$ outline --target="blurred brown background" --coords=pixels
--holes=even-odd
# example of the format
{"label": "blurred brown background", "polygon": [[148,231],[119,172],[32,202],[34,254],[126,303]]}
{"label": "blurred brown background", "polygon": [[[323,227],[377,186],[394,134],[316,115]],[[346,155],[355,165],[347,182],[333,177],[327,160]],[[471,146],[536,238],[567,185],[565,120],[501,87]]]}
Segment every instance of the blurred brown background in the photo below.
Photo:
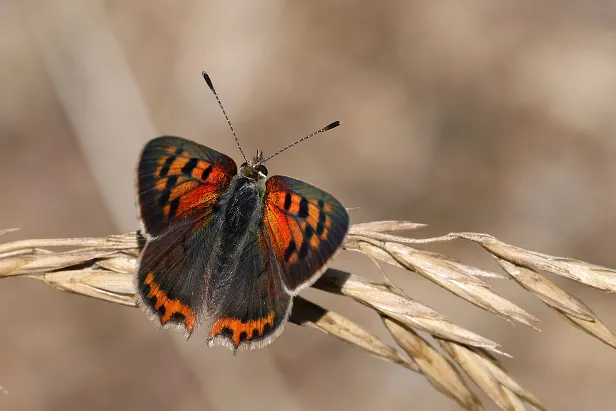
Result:
{"label": "blurred brown background", "polygon": [[[0,0],[0,228],[21,227],[21,232],[2,239],[104,235],[136,229],[133,188],[134,168],[140,148],[148,139],[164,133],[188,137],[240,159],[224,119],[199,73],[209,70],[247,153],[262,149],[266,154],[332,121],[342,119],[344,126],[303,144],[268,163],[270,174],[290,174],[333,192],[351,211],[354,222],[400,218],[432,225],[419,236],[462,230],[488,232],[509,243],[616,268],[616,7],[613,1],[506,1],[321,1],[299,2],[154,1]],[[58,292],[32,280],[5,280],[0,286],[0,387],[0,410],[284,410],[458,410],[457,404],[433,390],[422,377],[369,356],[330,337],[293,325],[268,349],[234,356],[224,348],[208,349],[200,336],[185,342],[179,333],[159,332],[140,311]],[[412,297],[444,313],[453,321],[498,342],[516,359],[503,361],[515,377],[553,410],[611,410],[616,408],[616,352],[574,328],[510,282],[491,282],[498,291],[541,319],[542,334],[497,319],[424,280],[387,268]],[[376,315],[349,302],[308,289],[306,295],[349,316],[391,342]],[[612,330],[616,328],[616,298],[557,279],[557,283],[586,301]],[[365,257],[342,253],[334,265],[374,279],[380,276]],[[455,243],[436,249],[488,268],[496,268],[478,249]]]}

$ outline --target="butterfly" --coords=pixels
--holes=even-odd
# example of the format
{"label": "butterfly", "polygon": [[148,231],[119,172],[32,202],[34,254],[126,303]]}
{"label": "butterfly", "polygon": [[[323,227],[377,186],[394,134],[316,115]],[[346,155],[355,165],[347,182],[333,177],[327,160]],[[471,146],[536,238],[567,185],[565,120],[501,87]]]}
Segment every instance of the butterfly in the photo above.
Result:
{"label": "butterfly", "polygon": [[[334,123],[286,147],[266,159],[259,150],[251,161],[246,161],[238,168],[231,158],[211,148],[180,137],[162,136],[149,141],[141,153],[137,173],[137,199],[141,232],[146,241],[139,259],[136,278],[137,301],[150,317],[162,326],[182,329],[188,339],[197,326],[205,328],[208,345],[223,345],[235,351],[262,347],[273,341],[281,332],[291,313],[293,297],[316,281],[325,269],[327,263],[341,247],[349,227],[349,217],[344,207],[330,194],[308,183],[289,177],[276,175],[269,178],[264,162],[308,137],[338,126],[339,122]],[[235,132],[208,75],[203,71],[203,76],[219,104],[234,136]],[[239,142],[235,136],[241,154],[246,159]]]}

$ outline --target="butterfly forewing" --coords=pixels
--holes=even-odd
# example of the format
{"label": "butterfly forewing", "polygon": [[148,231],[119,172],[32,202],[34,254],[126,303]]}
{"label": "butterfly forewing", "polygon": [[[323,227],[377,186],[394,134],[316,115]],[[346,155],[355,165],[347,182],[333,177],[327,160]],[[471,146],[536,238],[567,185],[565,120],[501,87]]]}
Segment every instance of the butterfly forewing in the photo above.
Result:
{"label": "butterfly forewing", "polygon": [[341,246],[349,227],[349,218],[345,209],[334,197],[320,189],[302,181],[283,176],[272,176],[266,183],[264,214],[263,218],[278,262],[282,269],[282,278],[286,291],[293,295],[314,282],[322,272],[326,263]]}
{"label": "butterfly forewing", "polygon": [[184,328],[188,334],[192,332],[204,301],[206,268],[210,257],[216,230],[214,208],[219,199],[227,189],[237,169],[232,159],[212,149],[178,137],[160,137],[149,142],[144,149],[138,167],[138,200],[140,219],[147,242],[140,258],[137,276],[138,301],[150,313],[157,317],[163,326],[173,324]]}
{"label": "butterfly forewing", "polygon": [[236,165],[232,159],[221,153],[209,148],[179,137],[164,136],[151,140],[144,149],[138,167],[138,193],[140,216],[146,236],[158,236],[174,224],[191,222],[196,218],[200,218],[205,214],[211,213],[212,207],[227,188],[237,171]]}

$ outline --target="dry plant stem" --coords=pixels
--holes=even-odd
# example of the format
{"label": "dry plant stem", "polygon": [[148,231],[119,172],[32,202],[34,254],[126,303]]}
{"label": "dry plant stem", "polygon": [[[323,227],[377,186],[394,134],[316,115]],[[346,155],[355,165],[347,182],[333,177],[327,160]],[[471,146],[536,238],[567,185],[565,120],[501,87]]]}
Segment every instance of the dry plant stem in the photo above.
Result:
{"label": "dry plant stem", "polygon": [[424,244],[447,241],[455,239],[463,239],[472,241],[480,245],[493,255],[515,264],[537,270],[549,272],[563,276],[580,283],[611,293],[616,293],[616,270],[588,263],[578,260],[553,256],[510,245],[498,240],[491,235],[478,233],[451,233],[444,236],[422,239],[411,239],[400,237],[404,239],[404,243]]}
{"label": "dry plant stem", "polygon": [[[510,245],[496,239],[490,235],[478,233],[451,233],[444,236],[421,239],[415,239],[379,233],[371,233],[365,230],[358,230],[362,235],[350,234],[346,248],[363,252],[392,265],[403,266],[410,270],[418,272],[470,302],[482,308],[496,313],[505,318],[512,318],[536,328],[537,319],[506,300],[490,292],[483,292],[478,288],[473,289],[479,293],[475,295],[455,290],[455,280],[464,281],[464,277],[446,271],[435,275],[423,271],[421,265],[414,266],[411,256],[415,253],[423,254],[423,259],[437,257],[401,244],[426,244],[461,239],[471,241],[480,245],[494,257],[508,274],[526,289],[540,298],[576,327],[606,343],[616,349],[616,337],[585,304],[578,299],[566,293],[535,271],[543,271],[563,276],[591,287],[616,294],[616,270],[572,259],[552,256]],[[387,248],[387,243],[382,238],[401,240]],[[402,249],[403,255],[395,257],[396,250],[404,246],[407,250]],[[439,264],[453,264],[450,260],[441,258]],[[472,270],[461,270],[473,277]],[[447,287],[447,280],[454,284],[451,289]],[[512,273],[511,267],[518,267]],[[504,267],[503,262],[510,265]]]}
{"label": "dry plant stem", "polygon": [[496,258],[500,265],[521,285],[526,289],[534,294],[550,307],[576,327],[600,340],[616,349],[616,335],[605,326],[589,307],[577,298],[567,293],[545,278],[534,271],[514,264],[497,257]]}
{"label": "dry plant stem", "polygon": [[509,301],[492,292],[484,281],[446,260],[441,259],[431,254],[395,242],[383,242],[363,236],[357,237],[351,236],[346,248],[369,253],[376,248],[387,253],[388,257],[384,259],[381,251],[371,256],[390,263],[392,258],[396,264],[421,275],[458,296],[483,309],[494,313],[504,318],[516,320],[537,329],[536,323],[540,322],[536,318]]}
{"label": "dry plant stem", "polygon": [[507,355],[499,350],[499,344],[449,322],[443,315],[397,291],[389,289],[388,285],[380,283],[373,283],[358,276],[330,268],[313,286],[324,291],[347,296],[377,311],[383,315],[407,325],[430,333],[433,335],[470,345],[485,348],[501,354]]}
{"label": "dry plant stem", "polygon": [[366,331],[353,322],[347,319],[341,315],[323,308],[301,297],[295,297],[293,311],[290,320],[293,323],[304,326],[309,326],[320,330],[366,351],[376,356],[409,369],[416,372],[422,372],[415,362],[404,357],[394,348],[382,342],[382,340]]}
{"label": "dry plant stem", "polygon": [[[476,233],[451,233],[445,236],[422,239],[403,237],[384,232],[419,229],[425,225],[402,221],[383,221],[354,225],[345,241],[345,249],[363,253],[374,261],[381,261],[427,278],[478,307],[507,319],[515,320],[536,328],[538,320],[511,302],[491,291],[485,279],[511,278],[556,311],[574,325],[611,346],[616,348],[616,337],[582,301],[566,293],[538,272],[551,272],[604,291],[616,293],[616,271],[577,260],[555,257],[506,244],[489,235]],[[329,268],[315,285],[318,289],[347,297],[374,311],[383,319],[385,326],[401,350],[387,344],[373,334],[343,316],[301,298],[296,298],[291,322],[318,329],[383,359],[424,375],[439,390],[453,398],[463,407],[470,410],[482,409],[479,401],[464,382],[454,363],[474,380],[478,387],[488,395],[501,409],[512,410],[524,409],[524,402],[543,410],[536,398],[518,384],[486,350],[502,354],[497,343],[451,323],[444,315],[413,299],[391,282],[373,282],[356,275]],[[140,242],[136,232],[102,238],[82,238],[14,241],[0,245],[0,278],[25,277],[40,280],[58,289],[129,306],[135,306],[133,280]],[[425,244],[460,239],[479,244],[495,258],[507,275],[485,270],[462,263],[441,254],[412,248],[409,244]],[[447,356],[432,347],[417,331],[424,331],[437,340]],[[15,231],[0,229],[0,236]]]}
{"label": "dry plant stem", "polygon": [[470,410],[483,410],[480,402],[475,395],[471,392],[458,371],[444,356],[437,351],[425,340],[410,328],[390,319],[383,317],[384,324],[393,337],[403,350],[407,352],[415,361],[428,380],[436,389],[453,398],[464,408]]}
{"label": "dry plant stem", "polygon": [[525,410],[525,408],[519,400],[523,400],[538,409],[545,410],[533,394],[523,388],[501,368],[501,365],[492,357],[484,351],[480,349],[473,349],[451,342],[440,340],[441,346],[450,356],[471,378],[478,386],[483,391],[502,409],[507,410]]}
{"label": "dry plant stem", "polygon": [[419,229],[427,227],[427,224],[415,223],[407,221],[395,220],[390,220],[388,221],[379,221],[356,224],[350,228],[350,234],[361,234],[363,232],[384,232],[407,231]]}

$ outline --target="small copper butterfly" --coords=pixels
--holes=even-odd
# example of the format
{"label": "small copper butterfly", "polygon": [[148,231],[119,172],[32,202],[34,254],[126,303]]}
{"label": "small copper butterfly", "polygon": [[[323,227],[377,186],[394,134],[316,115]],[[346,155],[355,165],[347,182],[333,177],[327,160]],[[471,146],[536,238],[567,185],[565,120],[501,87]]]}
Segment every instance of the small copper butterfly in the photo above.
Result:
{"label": "small copper butterfly", "polygon": [[[268,158],[258,151],[252,161],[248,162],[236,137],[236,141],[245,161],[239,169],[231,158],[213,149],[179,137],[162,136],[148,142],[142,152],[137,169],[137,196],[141,231],[147,242],[140,256],[136,279],[138,304],[164,328],[169,326],[185,330],[187,339],[198,324],[206,329],[208,345],[223,345],[235,351],[262,347],[272,342],[282,331],[291,311],[293,296],[316,281],[325,269],[328,261],[341,246],[349,227],[349,216],[338,200],[323,190],[297,179],[278,175],[267,178],[266,161],[303,140],[341,124],[336,122],[284,148]],[[208,75],[203,71],[203,76],[215,96],[234,135],[233,128]]]}

